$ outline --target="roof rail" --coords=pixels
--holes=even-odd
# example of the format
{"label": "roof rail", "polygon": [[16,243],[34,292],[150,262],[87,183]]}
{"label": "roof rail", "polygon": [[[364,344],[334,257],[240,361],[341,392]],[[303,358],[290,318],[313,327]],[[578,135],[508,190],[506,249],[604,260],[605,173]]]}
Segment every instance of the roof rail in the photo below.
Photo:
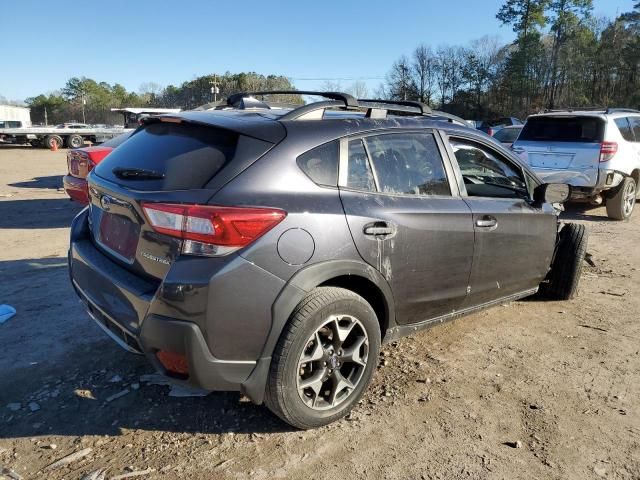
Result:
{"label": "roof rail", "polygon": [[348,94],[339,92],[299,91],[301,90],[274,90],[272,91],[264,91],[242,92],[231,95],[227,99],[227,105],[234,106],[242,100],[242,99],[256,95],[272,95],[277,94],[300,95],[311,95],[322,96],[322,97],[337,101],[341,101],[346,107],[358,107],[358,101],[352,96]]}
{"label": "roof rail", "polygon": [[380,104],[382,109],[386,105],[393,105],[409,107],[413,107],[419,110],[422,115],[428,115],[432,114],[431,108],[427,105],[421,102],[415,101],[402,101],[392,100],[370,99],[358,99],[359,104],[367,103],[372,104]]}
{"label": "roof rail", "polygon": [[567,108],[549,109],[543,109],[543,113],[568,112],[581,111],[601,111],[606,112],[607,108],[605,107],[565,107]]}
{"label": "roof rail", "polygon": [[623,112],[632,113],[640,113],[640,110],[628,108],[607,108],[606,111],[607,115],[609,113],[619,113]]}
{"label": "roof rail", "polygon": [[331,92],[288,90],[275,90],[271,91],[264,91],[242,92],[230,96],[215,109],[234,108],[244,109],[253,107],[258,108],[271,108],[272,103],[256,100],[254,96],[274,95],[278,94],[291,95],[309,95],[320,96],[330,100],[321,101],[299,106],[279,118],[283,120],[292,120],[304,117],[314,112],[331,108],[341,108],[349,110],[367,110],[367,116],[371,116],[372,110],[379,110],[388,111],[418,115],[443,117],[453,121],[460,120],[456,117],[442,112],[435,112],[427,105],[419,101],[370,99],[356,99],[351,95],[339,92]]}

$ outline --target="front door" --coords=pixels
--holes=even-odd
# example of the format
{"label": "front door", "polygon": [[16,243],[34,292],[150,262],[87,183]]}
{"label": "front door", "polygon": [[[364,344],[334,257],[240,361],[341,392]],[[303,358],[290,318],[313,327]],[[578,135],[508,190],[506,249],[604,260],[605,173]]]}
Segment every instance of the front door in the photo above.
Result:
{"label": "front door", "polygon": [[389,283],[393,292],[398,323],[405,324],[428,320],[459,309],[466,295],[473,255],[474,233],[470,209],[460,196],[455,182],[448,181],[454,176],[451,165],[443,160],[441,139],[429,131],[388,133],[341,140],[340,195],[354,242],[363,259],[382,273]]}
{"label": "front door", "polygon": [[475,244],[473,266],[469,283],[470,289],[464,307],[474,306],[536,288],[545,278],[554,253],[557,224],[555,212],[551,205],[534,206],[531,200],[535,181],[523,168],[495,149],[485,144],[462,138],[450,138],[450,143],[466,188],[465,200],[472,212],[475,232]]}

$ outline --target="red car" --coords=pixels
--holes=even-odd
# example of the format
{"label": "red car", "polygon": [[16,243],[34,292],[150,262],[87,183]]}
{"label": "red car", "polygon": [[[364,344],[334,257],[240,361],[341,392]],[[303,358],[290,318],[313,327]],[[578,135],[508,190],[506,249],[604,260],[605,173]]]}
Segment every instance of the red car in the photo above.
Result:
{"label": "red car", "polygon": [[126,140],[128,139],[132,132],[127,132],[97,146],[94,146],[69,150],[67,154],[68,174],[63,177],[63,182],[65,190],[71,199],[83,204],[88,204],[88,190],[86,178],[89,172],[113,150]]}

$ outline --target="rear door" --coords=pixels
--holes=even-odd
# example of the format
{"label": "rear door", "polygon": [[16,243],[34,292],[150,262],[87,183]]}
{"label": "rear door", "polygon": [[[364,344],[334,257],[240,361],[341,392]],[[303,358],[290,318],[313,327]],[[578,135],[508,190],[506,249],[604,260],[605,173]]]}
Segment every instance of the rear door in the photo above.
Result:
{"label": "rear door", "polygon": [[604,119],[594,115],[587,116],[556,115],[552,116],[534,116],[529,118],[512,149],[547,183],[568,183],[575,186],[595,186],[598,180],[598,172],[601,143],[604,137],[605,123]]}
{"label": "rear door", "polygon": [[340,178],[340,194],[353,240],[362,258],[385,276],[393,291],[398,322],[405,324],[428,320],[458,309],[465,298],[472,261],[474,235],[470,209],[460,196],[456,183],[449,181],[453,174],[450,163],[443,161],[441,139],[431,131],[388,133],[346,138],[341,141]]}
{"label": "rear door", "polygon": [[493,147],[477,140],[462,136],[449,138],[449,144],[466,191],[465,201],[471,208],[475,233],[475,244],[473,266],[469,283],[470,290],[463,306],[471,307],[536,288],[546,276],[554,252],[557,226],[555,211],[550,205],[534,206],[531,200],[536,181],[523,168]]}

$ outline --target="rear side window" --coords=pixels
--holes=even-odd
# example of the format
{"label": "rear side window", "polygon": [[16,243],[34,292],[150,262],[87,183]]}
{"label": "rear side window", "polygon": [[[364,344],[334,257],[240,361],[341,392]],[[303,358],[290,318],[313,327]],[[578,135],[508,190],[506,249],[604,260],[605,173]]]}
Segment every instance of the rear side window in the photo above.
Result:
{"label": "rear side window", "polygon": [[[116,149],[96,167],[95,172],[98,176],[136,190],[177,190],[202,188],[226,165],[238,157],[252,156],[258,158],[267,151],[271,144],[223,129],[185,123],[180,124],[157,122],[137,131],[125,142]],[[116,166],[120,169],[148,171],[164,175],[164,178],[139,180],[133,177],[123,178],[117,176],[112,172]]]}
{"label": "rear side window", "polygon": [[348,161],[346,187],[358,190],[372,191],[376,190],[371,166],[362,141],[361,139],[349,141],[348,148]]}
{"label": "rear side window", "polygon": [[635,140],[636,142],[640,142],[640,117],[629,117],[629,120],[635,136]]}
{"label": "rear side window", "polygon": [[333,141],[315,148],[299,156],[297,160],[298,165],[309,178],[317,184],[325,186],[337,186],[338,167],[339,155],[339,142]]}
{"label": "rear side window", "polygon": [[383,193],[421,195],[451,195],[450,188],[438,147],[432,134],[412,133],[388,134],[368,137],[364,140],[368,150],[378,184],[378,190]]}
{"label": "rear side window", "polygon": [[594,143],[598,143],[603,140],[604,128],[604,121],[596,117],[533,117],[528,119],[518,139],[526,141],[544,141],[567,142]]}
{"label": "rear side window", "polygon": [[618,128],[623,138],[628,141],[635,141],[635,139],[632,128],[629,122],[629,119],[625,117],[613,120]]}

